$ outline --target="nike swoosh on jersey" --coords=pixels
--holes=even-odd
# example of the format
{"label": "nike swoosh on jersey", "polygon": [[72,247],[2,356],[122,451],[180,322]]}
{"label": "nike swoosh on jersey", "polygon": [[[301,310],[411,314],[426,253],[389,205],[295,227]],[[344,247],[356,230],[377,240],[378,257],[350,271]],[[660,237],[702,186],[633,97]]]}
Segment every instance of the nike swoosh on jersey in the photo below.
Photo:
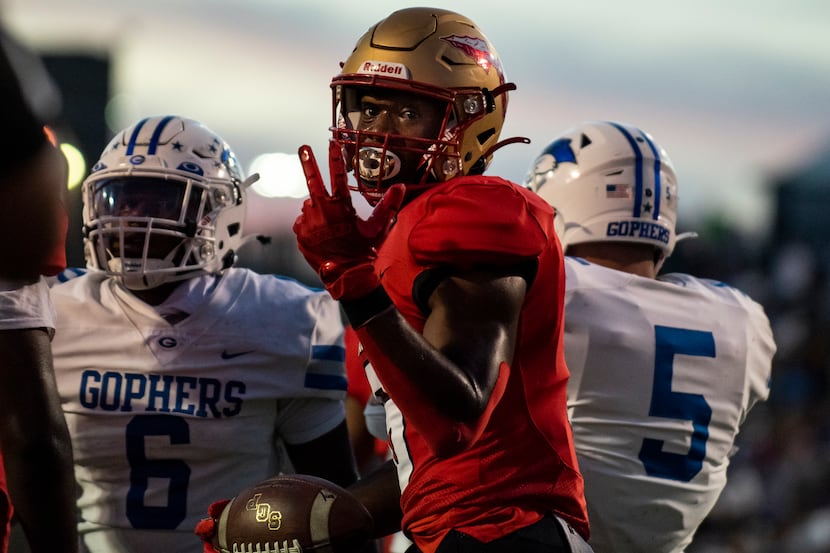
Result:
{"label": "nike swoosh on jersey", "polygon": [[224,349],[221,354],[221,359],[227,360],[235,358],[244,355],[248,354],[253,353],[254,350],[250,350],[238,352],[231,353]]}

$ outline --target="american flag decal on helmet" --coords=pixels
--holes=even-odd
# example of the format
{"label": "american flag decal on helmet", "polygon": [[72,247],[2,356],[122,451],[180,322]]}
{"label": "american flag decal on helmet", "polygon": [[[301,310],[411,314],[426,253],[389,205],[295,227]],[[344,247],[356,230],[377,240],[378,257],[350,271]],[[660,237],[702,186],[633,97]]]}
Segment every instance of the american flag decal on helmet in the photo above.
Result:
{"label": "american flag decal on helmet", "polygon": [[630,186],[626,184],[606,184],[606,198],[631,198]]}

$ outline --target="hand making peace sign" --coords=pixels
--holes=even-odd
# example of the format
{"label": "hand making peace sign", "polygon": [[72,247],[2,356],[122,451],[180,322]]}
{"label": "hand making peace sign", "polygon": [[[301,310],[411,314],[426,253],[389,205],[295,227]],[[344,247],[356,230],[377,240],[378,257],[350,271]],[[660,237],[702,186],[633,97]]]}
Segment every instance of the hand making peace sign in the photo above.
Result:
{"label": "hand making peace sign", "polygon": [[350,300],[365,296],[379,286],[380,282],[373,264],[377,256],[376,251],[386,236],[402,203],[405,191],[403,184],[391,185],[366,221],[357,215],[351,200],[345,163],[339,145],[332,140],[329,144],[329,167],[331,182],[331,194],[326,188],[317,163],[310,146],[304,145],[299,148],[298,152],[309,190],[309,197],[303,204],[302,211],[294,223],[293,229],[297,237],[299,249],[334,298]]}

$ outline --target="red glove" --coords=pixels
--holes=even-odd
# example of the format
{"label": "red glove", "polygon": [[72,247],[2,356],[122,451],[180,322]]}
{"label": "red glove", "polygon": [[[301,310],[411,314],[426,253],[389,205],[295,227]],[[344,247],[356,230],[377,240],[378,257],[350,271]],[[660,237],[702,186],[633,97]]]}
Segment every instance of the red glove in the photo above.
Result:
{"label": "red glove", "polygon": [[214,501],[208,508],[208,512],[209,518],[202,519],[197,524],[194,531],[201,539],[203,544],[203,553],[220,553],[216,545],[216,529],[217,521],[221,514],[224,508],[231,500],[228,499]]}
{"label": "red glove", "polygon": [[348,177],[339,145],[334,141],[329,142],[329,165],[331,180],[331,195],[326,189],[311,148],[306,145],[300,147],[298,152],[309,190],[309,198],[304,202],[301,215],[295,221],[293,229],[297,237],[299,249],[309,264],[316,272],[334,299],[353,300],[366,296],[381,284],[374,265],[377,255],[377,249],[385,238],[404,198],[404,185],[397,184],[388,188],[368,219],[364,220],[357,216],[352,204],[347,181]]}

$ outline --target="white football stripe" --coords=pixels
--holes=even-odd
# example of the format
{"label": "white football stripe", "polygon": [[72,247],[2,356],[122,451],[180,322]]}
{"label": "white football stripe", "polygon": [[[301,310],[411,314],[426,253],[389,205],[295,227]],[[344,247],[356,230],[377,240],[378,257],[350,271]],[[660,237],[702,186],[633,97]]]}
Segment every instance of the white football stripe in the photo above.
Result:
{"label": "white football stripe", "polygon": [[227,504],[220,515],[217,525],[217,541],[221,549],[220,553],[224,553],[229,551],[227,540],[227,526],[229,513],[235,500],[235,497]]}
{"label": "white football stripe", "polygon": [[330,537],[328,523],[332,506],[337,497],[337,495],[329,490],[323,489],[317,495],[312,505],[309,521],[309,530],[311,541],[314,546],[328,544]]}

